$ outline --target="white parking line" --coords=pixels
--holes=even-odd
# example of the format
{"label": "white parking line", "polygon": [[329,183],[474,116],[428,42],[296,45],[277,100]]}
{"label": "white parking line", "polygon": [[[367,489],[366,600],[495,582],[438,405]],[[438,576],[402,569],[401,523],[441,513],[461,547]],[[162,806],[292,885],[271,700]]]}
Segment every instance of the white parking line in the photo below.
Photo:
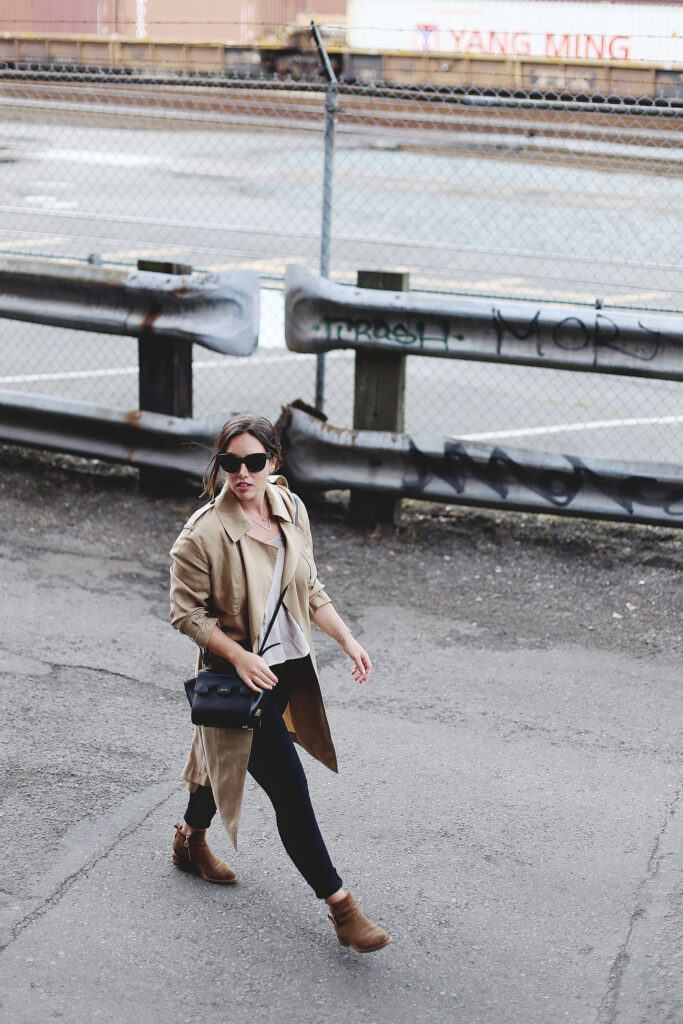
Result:
{"label": "white parking line", "polygon": [[[17,375],[0,377],[0,385],[11,384],[50,382],[85,379],[94,379],[120,376],[137,375],[139,371],[138,365],[114,368]],[[283,352],[270,355],[255,355],[248,357],[248,362],[242,357],[231,357],[237,363],[244,361],[245,367],[267,363],[288,362],[301,358],[304,354],[292,352]],[[217,360],[193,361],[193,369],[207,369],[224,368],[228,365],[229,355]]]}
{"label": "white parking line", "polygon": [[[79,221],[95,221],[101,224],[148,225],[162,227],[195,229],[203,231],[216,231],[235,233],[233,226],[223,222],[213,222],[152,217],[130,214],[104,213],[100,211],[70,210],[50,210],[49,214],[51,218],[62,218]],[[258,235],[283,237],[317,241],[317,235],[315,231],[278,230],[272,227],[256,228],[242,228],[237,232],[241,235]],[[0,213],[15,214],[22,214],[26,216],[45,216],[45,211],[35,207],[0,204]]]}
{"label": "white parking line", "polygon": [[[667,416],[619,418],[604,420],[565,423],[542,426],[507,429],[466,434],[448,435],[455,440],[481,442],[514,438],[637,426],[672,425],[683,423],[683,415],[669,415]],[[137,375],[139,371],[138,365],[115,368],[5,376],[0,378],[0,385],[55,382],[73,380],[82,380]],[[226,356],[216,359],[193,361],[193,368],[199,370],[226,368],[242,361],[247,366],[290,362],[301,359],[304,354],[286,351],[255,355],[248,358]],[[352,353],[341,351],[327,354],[328,358],[337,359],[348,358]],[[308,354],[311,361],[313,356]]]}
{"label": "white parking line", "polygon": [[[555,433],[576,432],[609,428],[634,426],[663,425],[683,423],[683,415],[629,418],[568,423],[543,426],[501,430],[457,435],[457,439],[469,441],[485,441],[527,436],[538,436]],[[456,435],[450,435],[455,439]]]}
{"label": "white parking line", "polygon": [[4,254],[4,250],[11,250],[23,248],[39,247],[49,245],[58,245],[70,242],[69,238],[62,235],[53,235],[49,236],[40,236],[0,238],[0,254]]}
{"label": "white parking line", "polygon": [[72,371],[57,373],[28,374],[0,377],[0,384],[11,384],[53,382],[69,380],[88,379],[121,376],[138,373],[138,366],[133,367],[126,367],[96,370],[80,371]]}

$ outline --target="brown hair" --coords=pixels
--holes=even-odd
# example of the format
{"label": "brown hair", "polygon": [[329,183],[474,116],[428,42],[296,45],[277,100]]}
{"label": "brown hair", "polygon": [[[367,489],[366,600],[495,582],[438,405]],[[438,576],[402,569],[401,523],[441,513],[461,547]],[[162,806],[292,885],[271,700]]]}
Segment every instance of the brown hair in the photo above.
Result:
{"label": "brown hair", "polygon": [[276,469],[279,468],[282,458],[282,448],[276,431],[272,423],[263,416],[245,414],[235,416],[225,423],[217,436],[214,446],[214,452],[207,466],[203,479],[204,487],[202,495],[214,499],[216,494],[218,478],[221,471],[217,461],[217,456],[226,451],[227,447],[232,439],[240,435],[247,433],[255,437],[276,460]]}

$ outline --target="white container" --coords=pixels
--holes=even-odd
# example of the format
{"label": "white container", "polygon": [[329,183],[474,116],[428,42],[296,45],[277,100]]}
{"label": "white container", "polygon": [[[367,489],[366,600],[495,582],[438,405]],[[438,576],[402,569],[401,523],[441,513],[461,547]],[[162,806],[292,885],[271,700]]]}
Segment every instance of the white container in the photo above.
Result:
{"label": "white container", "polygon": [[349,47],[355,49],[503,55],[617,61],[639,61],[665,63],[683,62],[683,5],[595,2],[559,2],[555,0],[482,0],[427,3],[414,0],[349,0],[347,11],[347,38]]}

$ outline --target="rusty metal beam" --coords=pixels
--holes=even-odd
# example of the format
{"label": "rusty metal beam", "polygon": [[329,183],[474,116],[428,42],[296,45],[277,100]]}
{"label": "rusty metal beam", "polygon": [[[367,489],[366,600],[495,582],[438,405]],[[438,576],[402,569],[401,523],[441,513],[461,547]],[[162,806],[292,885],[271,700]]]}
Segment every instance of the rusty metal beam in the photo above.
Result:
{"label": "rusty metal beam", "polygon": [[0,260],[0,317],[100,333],[194,343],[221,353],[248,357],[257,347],[259,326],[259,278],[255,272],[240,270],[220,273],[199,271],[181,275],[154,272],[111,265],[91,265],[75,260],[38,259],[31,257],[7,257]]}
{"label": "rusty metal beam", "polygon": [[158,413],[136,410],[125,411],[55,397],[2,390],[0,394],[0,441],[118,462],[144,469],[167,470],[180,475],[201,478],[211,454],[214,440],[227,416],[220,414],[200,419],[186,419]]}
{"label": "rusty metal beam", "polygon": [[287,475],[295,486],[311,491],[349,488],[450,503],[683,527],[683,470],[673,465],[624,463],[490,446],[471,442],[376,431],[360,431],[336,428],[298,408],[288,407],[281,427]]}
{"label": "rusty metal beam", "polygon": [[286,341],[293,351],[320,353],[335,349],[393,351],[424,356],[453,358],[676,380],[683,381],[683,315],[608,310],[588,307],[407,292],[390,292],[337,284],[316,276],[301,266],[289,266],[286,275]]}

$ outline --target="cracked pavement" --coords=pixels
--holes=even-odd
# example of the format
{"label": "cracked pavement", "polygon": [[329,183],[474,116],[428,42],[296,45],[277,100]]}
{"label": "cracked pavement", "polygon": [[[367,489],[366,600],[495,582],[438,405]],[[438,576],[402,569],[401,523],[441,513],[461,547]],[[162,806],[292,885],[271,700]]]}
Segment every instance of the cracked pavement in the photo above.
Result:
{"label": "cracked pavement", "polygon": [[369,532],[347,526],[340,495],[310,503],[318,570],[338,606],[372,654],[375,670],[368,687],[356,688],[335,645],[322,636],[318,648],[323,689],[342,768],[338,778],[302,754],[322,829],[341,875],[370,915],[394,934],[392,946],[366,958],[339,948],[322,907],[307,890],[281,849],[268,801],[249,783],[237,854],[218,825],[211,828],[211,845],[238,870],[238,884],[228,890],[183,875],[170,865],[171,824],[182,816],[186,796],[179,777],[191,734],[181,682],[193,667],[194,648],[168,625],[168,548],[197,499],[192,496],[151,500],[138,494],[134,472],[0,446],[1,681],[4,851],[0,901],[0,1016],[9,1024],[106,1021],[309,1022],[524,1024],[677,1024],[683,1017],[683,964],[681,960],[681,689],[683,536],[672,530],[408,504],[398,529]]}

